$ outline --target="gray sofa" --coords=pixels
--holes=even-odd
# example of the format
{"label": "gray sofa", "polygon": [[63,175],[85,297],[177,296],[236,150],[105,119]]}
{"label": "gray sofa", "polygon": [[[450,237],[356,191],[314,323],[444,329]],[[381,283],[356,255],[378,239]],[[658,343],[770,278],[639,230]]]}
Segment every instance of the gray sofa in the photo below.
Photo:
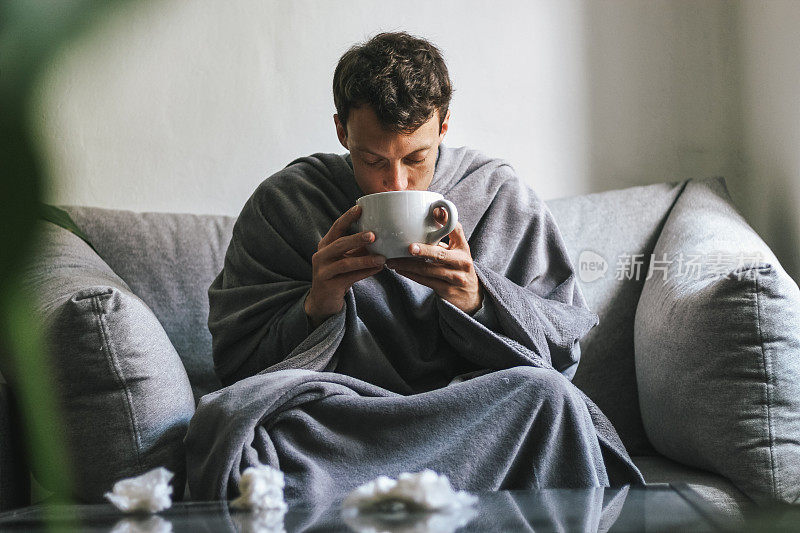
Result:
{"label": "gray sofa", "polygon": [[[772,254],[732,207],[722,178],[660,184],[548,201],[575,264],[588,305],[600,316],[600,323],[582,342],[582,357],[574,381],[609,417],[648,483],[679,481],[687,483],[733,520],[756,501],[794,501],[800,491],[800,461],[794,461],[800,442],[800,379],[793,382],[799,363],[800,294]],[[56,395],[60,401],[77,497],[96,502],[113,480],[165,464],[175,471],[179,495],[183,490],[182,436],[199,397],[221,386],[214,374],[209,330],[207,288],[222,266],[235,218],[165,213],[140,213],[84,207],[65,207],[94,248],[65,229],[43,222],[41,253],[27,274],[26,283],[38,302],[40,318],[48,325]],[[19,445],[9,443],[8,436],[20,434],[13,404],[14,376],[7,376],[10,385],[0,387],[0,421],[4,441],[0,450],[0,504],[5,508],[26,504],[27,478]],[[703,253],[702,269],[680,270]],[[34,467],[35,478],[47,487],[47,472]],[[736,265],[720,261],[719,250],[738,259]]]}

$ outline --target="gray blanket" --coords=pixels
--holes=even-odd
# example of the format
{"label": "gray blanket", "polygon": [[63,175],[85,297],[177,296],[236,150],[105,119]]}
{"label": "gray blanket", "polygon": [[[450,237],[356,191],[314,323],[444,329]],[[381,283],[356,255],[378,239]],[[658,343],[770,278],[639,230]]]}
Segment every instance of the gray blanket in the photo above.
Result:
{"label": "gray blanket", "polygon": [[317,154],[296,160],[261,184],[244,207],[236,223],[222,271],[209,289],[211,330],[216,371],[226,387],[202,398],[185,439],[191,497],[216,500],[236,496],[240,471],[259,462],[278,467],[287,475],[287,498],[338,498],[355,486],[379,476],[429,468],[448,475],[456,488],[469,490],[546,487],[592,487],[644,482],[611,424],[592,401],[570,382],[580,358],[579,339],[597,323],[597,316],[587,309],[559,232],[545,204],[515,174],[510,164],[469,149],[440,147],[431,188],[456,204],[486,295],[481,317],[467,315],[432,291],[387,269],[352,286],[342,310],[311,332],[302,305],[311,282],[311,257],[331,224],[363,194],[355,182],[349,155]]}

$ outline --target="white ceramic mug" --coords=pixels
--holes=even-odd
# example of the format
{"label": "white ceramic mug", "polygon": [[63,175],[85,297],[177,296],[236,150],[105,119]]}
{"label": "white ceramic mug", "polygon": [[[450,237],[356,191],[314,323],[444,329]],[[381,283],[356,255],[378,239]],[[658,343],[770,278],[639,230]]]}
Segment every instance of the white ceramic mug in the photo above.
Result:
{"label": "white ceramic mug", "polygon": [[[383,255],[387,258],[412,257],[407,248],[413,243],[435,244],[454,230],[458,220],[458,213],[455,205],[437,192],[412,190],[410,191],[392,191],[370,194],[357,199],[357,204],[361,206],[362,213],[356,225],[358,231],[372,231],[375,235],[375,240],[366,247],[370,253]],[[448,215],[446,224],[441,228],[436,222],[433,213],[437,207],[445,209]]]}

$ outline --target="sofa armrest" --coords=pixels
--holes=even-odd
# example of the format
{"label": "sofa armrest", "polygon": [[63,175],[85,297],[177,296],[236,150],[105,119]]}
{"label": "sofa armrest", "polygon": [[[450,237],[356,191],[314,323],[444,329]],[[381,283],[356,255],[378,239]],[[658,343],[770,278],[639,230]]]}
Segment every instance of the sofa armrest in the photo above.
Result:
{"label": "sofa armrest", "polygon": [[[178,500],[183,493],[185,478],[184,436],[194,409],[192,390],[182,362],[160,323],[147,305],[137,297],[89,245],[73,233],[49,223],[42,223],[40,230],[41,245],[37,256],[24,274],[24,288],[35,303],[37,319],[44,325],[52,389],[59,412],[47,422],[58,426],[51,430],[64,434],[71,485],[68,496],[81,502],[100,503],[115,481],[140,474],[161,465],[174,472],[174,494]],[[37,481],[50,491],[57,488],[48,477],[48,469],[31,457],[31,467]]]}

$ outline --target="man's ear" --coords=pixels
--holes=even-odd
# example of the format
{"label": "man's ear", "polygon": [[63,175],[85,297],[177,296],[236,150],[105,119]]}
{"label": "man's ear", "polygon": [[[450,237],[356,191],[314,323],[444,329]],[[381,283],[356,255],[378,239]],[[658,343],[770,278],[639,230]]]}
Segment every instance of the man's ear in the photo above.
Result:
{"label": "man's ear", "polygon": [[347,142],[347,134],[346,130],[344,126],[339,119],[338,114],[334,114],[333,116],[335,124],[337,136],[340,142],[345,149],[349,149]]}
{"label": "man's ear", "polygon": [[447,113],[442,123],[439,136],[440,138],[440,143],[443,141],[444,137],[447,132],[449,127],[450,109],[448,109]]}

